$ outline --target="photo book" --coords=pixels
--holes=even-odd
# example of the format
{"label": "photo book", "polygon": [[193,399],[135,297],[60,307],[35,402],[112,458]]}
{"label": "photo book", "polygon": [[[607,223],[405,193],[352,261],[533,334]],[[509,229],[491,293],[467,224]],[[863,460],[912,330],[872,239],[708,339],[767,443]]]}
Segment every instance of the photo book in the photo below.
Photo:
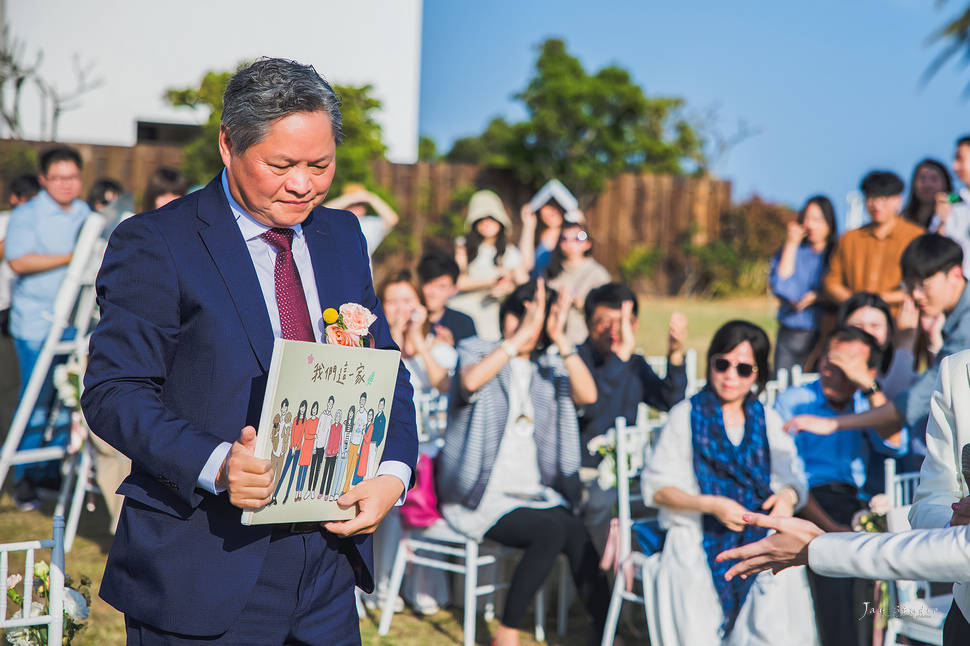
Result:
{"label": "photo book", "polygon": [[336,500],[356,484],[375,475],[384,447],[400,360],[400,351],[276,339],[257,436],[255,456],[272,461],[274,473],[274,495],[270,503],[261,509],[243,511],[243,525],[341,520],[355,518],[356,506],[340,508]]}

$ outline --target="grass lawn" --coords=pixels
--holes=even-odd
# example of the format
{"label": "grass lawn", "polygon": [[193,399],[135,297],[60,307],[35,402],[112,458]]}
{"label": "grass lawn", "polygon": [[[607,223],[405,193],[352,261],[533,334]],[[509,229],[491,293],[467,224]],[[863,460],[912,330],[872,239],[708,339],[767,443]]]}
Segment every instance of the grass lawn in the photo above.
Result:
{"label": "grass lawn", "polygon": [[[648,355],[665,355],[667,322],[671,313],[678,310],[689,319],[689,347],[697,349],[702,363],[710,339],[719,326],[731,319],[746,319],[763,326],[773,339],[775,333],[774,304],[761,297],[718,301],[682,299],[641,299],[638,345]],[[83,574],[91,578],[93,603],[86,628],[75,639],[75,646],[122,646],[125,642],[123,617],[96,596],[112,537],[106,529],[108,520],[102,504],[95,511],[83,513],[73,549],[66,557],[66,571],[77,581]],[[377,635],[378,611],[361,621],[362,640],[364,645],[443,646],[462,643],[462,612],[453,608],[430,617],[421,617],[408,611],[395,616],[389,636],[381,638]],[[0,543],[50,538],[53,503],[45,503],[40,510],[24,513],[17,510],[11,499],[12,478],[8,477],[0,497]],[[553,646],[580,646],[584,644],[587,622],[579,606],[573,605],[567,635],[555,634],[555,611],[550,611],[547,617],[547,643]],[[490,633],[480,616],[476,644],[490,644]],[[645,636],[637,637],[622,627],[620,632],[628,643],[643,643]],[[634,608],[632,615],[633,625],[643,629],[642,613]],[[11,573],[22,572],[22,560],[11,559]],[[529,646],[536,643],[531,633],[523,633],[522,643]],[[49,560],[49,554],[40,553],[36,560]]]}

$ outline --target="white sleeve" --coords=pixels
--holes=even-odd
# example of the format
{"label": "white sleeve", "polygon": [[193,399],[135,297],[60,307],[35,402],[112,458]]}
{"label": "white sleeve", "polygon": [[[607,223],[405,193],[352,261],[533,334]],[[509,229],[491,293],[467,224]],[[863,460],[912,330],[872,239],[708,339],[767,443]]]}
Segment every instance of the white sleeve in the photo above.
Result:
{"label": "white sleeve", "polygon": [[812,540],[809,546],[809,567],[819,575],[834,577],[855,577],[891,580],[970,581],[970,525],[930,530],[914,530],[895,534],[847,533],[824,534]]}
{"label": "white sleeve", "polygon": [[652,505],[656,491],[671,486],[691,495],[698,495],[699,491],[693,466],[693,455],[690,420],[691,406],[688,400],[680,403],[670,410],[667,422],[662,430],[649,462],[641,476],[641,488],[645,505]]}

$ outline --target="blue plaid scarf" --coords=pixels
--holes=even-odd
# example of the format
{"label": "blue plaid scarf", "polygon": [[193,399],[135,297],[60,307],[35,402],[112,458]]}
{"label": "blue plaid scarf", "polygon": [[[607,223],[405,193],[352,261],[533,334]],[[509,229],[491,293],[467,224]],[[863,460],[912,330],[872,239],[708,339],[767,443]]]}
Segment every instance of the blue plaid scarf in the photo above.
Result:
{"label": "blue plaid scarf", "polygon": [[[725,431],[721,405],[711,388],[707,386],[691,399],[691,422],[694,471],[702,494],[731,498],[750,510],[759,510],[762,502],[772,494],[770,487],[770,458],[763,405],[752,395],[745,404],[745,427],[743,440],[737,447],[732,444]],[[727,636],[731,631],[755,577],[735,577],[730,581],[725,581],[724,576],[731,564],[715,562],[715,557],[722,551],[756,541],[764,537],[768,530],[750,526],[739,532],[731,532],[712,515],[704,515],[703,520],[703,546],[724,617],[721,627],[722,635]]]}

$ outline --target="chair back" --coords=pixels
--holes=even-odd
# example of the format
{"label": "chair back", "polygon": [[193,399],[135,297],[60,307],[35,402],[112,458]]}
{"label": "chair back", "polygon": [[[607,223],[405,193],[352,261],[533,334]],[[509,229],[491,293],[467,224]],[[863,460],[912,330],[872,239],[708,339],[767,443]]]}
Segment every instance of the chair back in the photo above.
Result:
{"label": "chair back", "polygon": [[[689,397],[698,392],[705,385],[705,379],[698,379],[698,355],[697,350],[693,348],[688,348],[684,354],[684,362],[687,379],[686,396]],[[659,377],[664,378],[667,372],[668,358],[664,355],[650,355],[643,358],[651,368]]]}
{"label": "chair back", "polygon": [[624,417],[617,417],[615,421],[618,511],[619,529],[619,556],[622,562],[632,551],[632,503],[642,499],[638,488],[636,493],[631,493],[630,480],[638,477],[651,458],[656,432],[662,425],[661,419],[651,419],[648,406],[642,402],[638,407],[637,421],[633,426],[629,426]]}
{"label": "chair back", "polygon": [[907,531],[911,529],[908,517],[909,510],[912,504],[919,481],[920,474],[917,472],[901,474],[896,474],[896,461],[888,457],[884,462],[885,476],[885,492],[890,502],[890,509],[887,513],[887,523],[888,531],[893,532]]}
{"label": "chair back", "polygon": [[796,365],[792,367],[790,378],[790,386],[797,387],[814,381],[819,378],[819,373],[804,373],[800,365]]}
{"label": "chair back", "polygon": [[[7,594],[0,596],[0,628],[6,629],[20,627],[48,625],[48,644],[61,646],[63,634],[64,610],[64,535],[65,521],[63,516],[55,516],[53,520],[53,539],[15,543],[0,544],[0,580],[6,585],[9,569],[9,554],[15,552],[24,552],[23,596],[24,602],[21,618],[7,619]],[[43,615],[32,615],[31,603],[33,596],[35,550],[51,549],[48,599],[49,603],[48,613]]]}

